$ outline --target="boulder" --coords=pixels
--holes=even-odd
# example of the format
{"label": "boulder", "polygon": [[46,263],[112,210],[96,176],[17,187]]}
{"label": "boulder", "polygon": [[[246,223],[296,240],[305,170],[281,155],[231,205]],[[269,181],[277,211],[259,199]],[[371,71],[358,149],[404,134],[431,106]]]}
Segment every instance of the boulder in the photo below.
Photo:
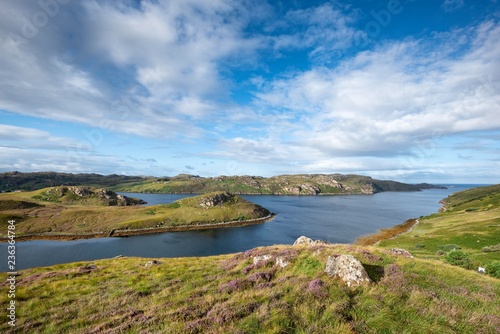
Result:
{"label": "boulder", "polygon": [[156,260],[149,260],[151,261],[146,262],[145,267],[147,267],[161,264],[161,262]]}
{"label": "boulder", "polygon": [[413,258],[412,254],[408,251],[404,249],[398,248],[392,248],[394,249],[390,249],[389,252],[391,254],[406,257]]}
{"label": "boulder", "polygon": [[267,254],[259,256],[255,256],[253,259],[253,264],[256,265],[257,265],[262,262],[267,262],[272,259],[272,256]]}
{"label": "boulder", "polygon": [[338,277],[343,281],[350,287],[372,282],[361,262],[355,258],[351,255],[341,255],[337,257],[329,256],[327,260],[325,272],[330,276]]}
{"label": "boulder", "polygon": [[314,240],[305,236],[299,236],[301,237],[297,238],[293,245],[294,246],[301,245],[305,245],[309,246],[314,245],[324,245],[328,244],[327,242],[319,240]]}
{"label": "boulder", "polygon": [[283,257],[276,257],[276,265],[280,267],[281,268],[283,268],[289,265],[289,262]]}

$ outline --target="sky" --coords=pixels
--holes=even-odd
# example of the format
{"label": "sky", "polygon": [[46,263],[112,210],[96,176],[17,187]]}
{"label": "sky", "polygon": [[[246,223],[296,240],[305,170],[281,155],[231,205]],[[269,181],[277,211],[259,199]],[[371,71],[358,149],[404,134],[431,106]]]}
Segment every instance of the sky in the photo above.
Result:
{"label": "sky", "polygon": [[342,1],[188,0],[103,1],[49,0],[31,1],[3,0],[0,17],[0,172],[15,171],[27,172],[42,171],[159,176],[172,176],[182,173],[204,176],[338,173],[357,174],[412,183],[500,183],[500,2],[494,0],[359,0]]}

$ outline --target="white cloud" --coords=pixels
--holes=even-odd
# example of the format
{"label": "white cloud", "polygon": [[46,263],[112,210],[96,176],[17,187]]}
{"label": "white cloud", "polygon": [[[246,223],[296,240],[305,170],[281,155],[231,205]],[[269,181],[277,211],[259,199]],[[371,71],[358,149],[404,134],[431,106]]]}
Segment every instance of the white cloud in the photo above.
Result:
{"label": "white cloud", "polygon": [[309,57],[314,61],[325,64],[340,57],[343,51],[351,47],[357,32],[354,24],[358,14],[348,6],[337,3],[326,3],[318,6],[301,9],[292,9],[287,12],[282,19],[274,22],[267,27],[269,34],[269,40],[276,51],[281,52],[287,49],[310,49],[309,53]]}
{"label": "white cloud", "polygon": [[[474,29],[459,32],[470,36],[470,42],[461,56],[450,58],[437,53],[434,59],[428,57],[428,48],[443,49],[438,43],[430,45],[424,41],[412,41],[389,43],[375,50],[358,54],[354,59],[346,61],[337,69],[315,68],[306,72],[299,73],[294,77],[276,80],[257,95],[257,104],[261,107],[285,109],[302,121],[300,129],[294,129],[292,137],[305,149],[320,149],[326,158],[331,155],[367,155],[390,156],[406,153],[418,140],[461,132],[500,128],[500,120],[497,115],[500,104],[500,48],[496,42],[500,37],[500,27],[488,22]],[[441,38],[437,42],[446,41]]]}
{"label": "white cloud", "polygon": [[[425,33],[425,37],[385,42],[370,50],[354,54],[353,39],[364,32],[356,29],[362,24],[357,10],[334,1],[311,7],[249,1],[204,0],[122,2],[102,1],[70,2],[63,6],[30,36],[23,35],[41,8],[38,2],[3,1],[0,19],[0,110],[47,119],[90,125],[96,133],[131,134],[130,142],[141,141],[141,137],[153,138],[159,146],[169,146],[168,156],[177,156],[171,147],[186,147],[181,167],[195,166],[189,159],[202,157],[248,163],[253,166],[269,166],[286,171],[370,170],[378,174],[399,169],[399,157],[413,157],[419,146],[430,141],[443,142],[452,134],[500,128],[498,113],[500,102],[500,26],[493,21],[449,32]],[[130,161],[101,153],[102,147],[81,148],[81,143],[58,135],[21,126],[15,129],[2,126],[0,136],[16,132],[16,137],[3,142],[18,166],[35,169],[25,157],[16,158],[12,150],[33,158],[32,164],[50,167],[50,161],[40,152],[61,150],[57,163],[64,164],[65,148],[76,148],[83,152],[78,162],[71,160],[65,165],[80,171],[88,155],[88,162],[103,168],[125,168]],[[442,7],[447,10],[462,7],[465,1],[445,0]],[[415,168],[433,169],[423,163],[417,163]],[[246,102],[253,95],[254,101],[239,103],[239,93]],[[413,167],[403,173],[416,173]],[[465,151],[462,156],[474,156]]]}
{"label": "white cloud", "polygon": [[219,102],[229,99],[228,83],[221,73],[220,62],[249,62],[253,52],[260,42],[256,39],[242,37],[241,30],[258,10],[251,2],[235,4],[225,0],[205,2],[192,0],[180,2],[155,2],[143,1],[140,8],[127,7],[119,3],[93,1],[67,4],[30,38],[24,38],[23,31],[33,15],[41,11],[37,4],[7,1],[1,15],[5,19],[0,25],[0,108],[16,113],[57,120],[81,123],[103,128],[102,124],[111,124],[114,131],[158,138],[199,136],[206,119],[220,117]]}
{"label": "white cloud", "polygon": [[8,145],[17,146],[22,148],[43,149],[67,149],[80,147],[84,144],[73,139],[54,136],[47,132],[38,129],[22,127],[0,124],[0,138],[4,145]]}

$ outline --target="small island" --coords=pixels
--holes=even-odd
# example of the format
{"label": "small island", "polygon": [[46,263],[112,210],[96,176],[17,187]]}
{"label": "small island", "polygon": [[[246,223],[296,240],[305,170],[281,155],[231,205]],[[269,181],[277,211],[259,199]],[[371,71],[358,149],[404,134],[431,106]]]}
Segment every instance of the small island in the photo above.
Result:
{"label": "small island", "polygon": [[[121,195],[106,189],[81,186],[59,186],[28,192],[13,192],[0,194],[0,217],[3,225],[12,220],[16,221],[16,240],[49,239],[60,239],[65,240],[102,237],[116,237],[163,232],[225,227],[262,223],[270,219],[274,216],[270,211],[231,193],[220,191],[182,199],[172,203],[149,206],[141,205],[147,203],[142,200]],[[1,235],[2,240],[6,240],[6,235]]]}

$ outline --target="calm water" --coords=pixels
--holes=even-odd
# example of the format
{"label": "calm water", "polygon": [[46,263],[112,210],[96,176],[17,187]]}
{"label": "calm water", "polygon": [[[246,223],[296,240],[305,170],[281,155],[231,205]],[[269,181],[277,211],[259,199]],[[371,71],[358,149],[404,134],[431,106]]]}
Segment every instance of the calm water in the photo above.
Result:
{"label": "calm water", "polygon": [[[437,212],[440,206],[439,201],[454,192],[465,189],[472,186],[458,186],[443,190],[429,190],[403,193],[389,192],[372,195],[326,196],[266,196],[256,195],[242,196],[253,202],[261,205],[278,214],[273,220],[263,224],[233,228],[212,229],[199,231],[176,232],[120,238],[106,238],[70,241],[37,241],[17,242],[16,247],[16,270],[68,262],[83,261],[114,257],[118,255],[146,257],[170,257],[203,256],[238,252],[260,246],[279,244],[291,244],[301,235],[334,243],[349,243],[354,241],[357,237],[399,224],[410,218],[415,218]],[[147,200],[149,205],[171,202],[188,195],[148,194],[126,194]],[[7,271],[6,243],[1,243],[0,248],[6,260],[0,262],[0,271]]]}

